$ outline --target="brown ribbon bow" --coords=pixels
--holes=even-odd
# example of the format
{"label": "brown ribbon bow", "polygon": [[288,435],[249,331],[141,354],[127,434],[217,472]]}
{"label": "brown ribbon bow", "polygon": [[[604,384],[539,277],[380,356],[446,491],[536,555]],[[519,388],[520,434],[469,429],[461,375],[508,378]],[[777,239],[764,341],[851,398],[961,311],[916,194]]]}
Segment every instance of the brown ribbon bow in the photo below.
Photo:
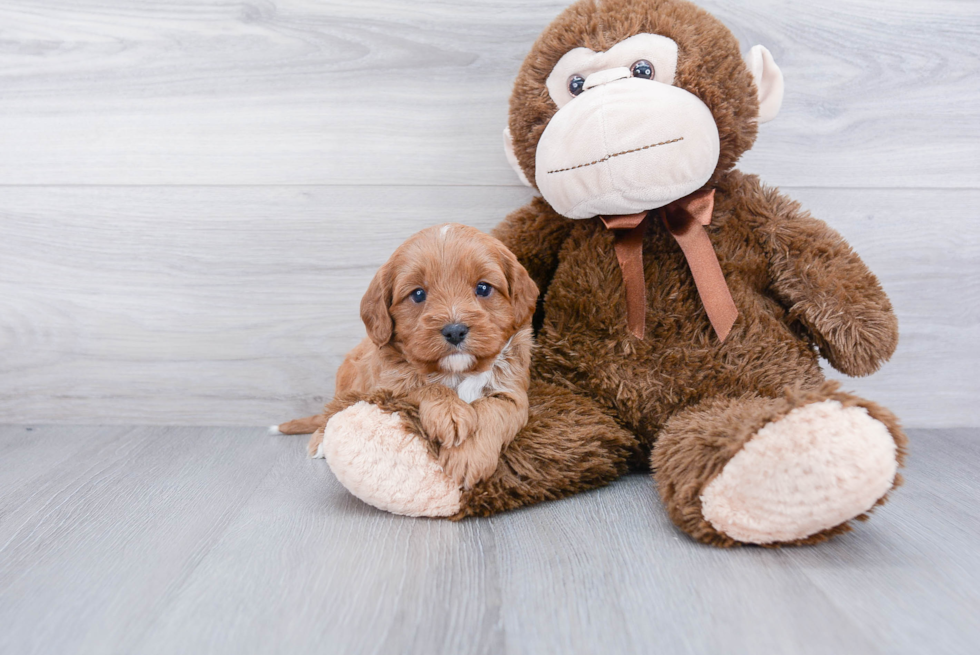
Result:
{"label": "brown ribbon bow", "polygon": [[[658,211],[667,229],[679,244],[691,270],[695,283],[712,326],[721,341],[727,337],[738,313],[705,226],[710,225],[714,202],[714,189],[699,191],[673,202]],[[627,322],[630,332],[639,339],[644,339],[646,310],[645,285],[642,257],[642,244],[648,215],[653,212],[642,212],[637,214],[608,217],[600,217],[607,228],[615,232],[615,250],[621,269],[626,289],[627,311]]]}

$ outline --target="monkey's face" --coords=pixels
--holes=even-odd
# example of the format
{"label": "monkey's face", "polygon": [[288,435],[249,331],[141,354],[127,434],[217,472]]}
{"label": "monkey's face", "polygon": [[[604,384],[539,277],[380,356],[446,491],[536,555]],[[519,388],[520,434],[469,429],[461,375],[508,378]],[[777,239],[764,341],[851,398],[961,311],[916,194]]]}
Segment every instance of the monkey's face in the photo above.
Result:
{"label": "monkey's face", "polygon": [[677,44],[667,37],[641,33],[618,43],[607,51],[597,53],[582,47],[569,51],[559,61],[547,78],[546,87],[558,108],[541,137],[537,147],[535,175],[540,192],[556,211],[572,219],[590,218],[597,215],[631,214],[660,207],[699,189],[710,178],[718,162],[720,147],[719,134],[710,109],[695,95],[673,85],[677,61]]}
{"label": "monkey's face", "polygon": [[754,140],[757,121],[774,117],[782,97],[782,77],[767,50],[758,46],[750,52],[748,66],[742,61],[735,38],[717,20],[688,3],[675,0],[586,0],[571,7],[547,29],[522,67],[511,102],[511,129],[504,133],[511,162],[525,171],[551,206],[568,218],[585,219],[600,215],[632,214],[659,208],[702,188],[721,172],[730,168]]}

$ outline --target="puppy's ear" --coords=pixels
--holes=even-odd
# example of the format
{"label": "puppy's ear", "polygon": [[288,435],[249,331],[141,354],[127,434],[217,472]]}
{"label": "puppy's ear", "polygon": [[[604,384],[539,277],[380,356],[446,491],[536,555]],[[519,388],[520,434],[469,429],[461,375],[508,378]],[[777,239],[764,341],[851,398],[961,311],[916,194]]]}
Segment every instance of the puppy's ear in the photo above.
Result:
{"label": "puppy's ear", "polygon": [[501,244],[500,249],[504,272],[508,283],[510,297],[515,313],[515,328],[519,328],[525,325],[531,318],[535,310],[539,291],[536,285],[526,270],[520,263],[512,252]]}
{"label": "puppy's ear", "polygon": [[389,310],[392,298],[392,287],[390,267],[387,263],[378,270],[361,301],[360,308],[360,313],[368,335],[374,344],[380,347],[388,343],[392,339],[394,323]]}

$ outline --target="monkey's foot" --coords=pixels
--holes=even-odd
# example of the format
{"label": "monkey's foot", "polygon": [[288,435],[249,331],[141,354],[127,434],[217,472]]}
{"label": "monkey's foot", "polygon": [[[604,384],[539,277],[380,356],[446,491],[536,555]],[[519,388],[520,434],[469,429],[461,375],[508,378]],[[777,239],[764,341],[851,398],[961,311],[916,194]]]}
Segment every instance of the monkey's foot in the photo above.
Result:
{"label": "monkey's foot", "polygon": [[363,502],[392,513],[410,516],[444,517],[456,514],[460,508],[460,490],[457,484],[447,476],[417,435],[408,430],[396,413],[387,413],[375,405],[361,401],[334,415],[327,424],[317,455],[325,458],[331,469],[343,486]]}
{"label": "monkey's foot", "polygon": [[704,489],[700,498],[703,517],[719,532],[740,542],[762,544],[798,541],[844,523],[868,511],[892,488],[897,471],[896,444],[887,427],[858,406],[845,407],[836,400],[824,400],[799,407],[758,430]]}

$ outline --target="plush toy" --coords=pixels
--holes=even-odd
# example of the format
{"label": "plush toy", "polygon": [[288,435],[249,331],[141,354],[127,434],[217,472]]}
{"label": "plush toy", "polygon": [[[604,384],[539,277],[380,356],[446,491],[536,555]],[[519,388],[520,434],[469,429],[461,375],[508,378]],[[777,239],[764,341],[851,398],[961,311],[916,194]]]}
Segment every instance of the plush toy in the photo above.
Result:
{"label": "plush toy", "polygon": [[[683,0],[582,0],[562,13],[539,37],[518,73],[504,143],[518,174],[542,195],[508,217],[494,232],[516,255],[542,291],[535,320],[537,346],[532,366],[529,424],[502,454],[496,474],[468,491],[453,487],[417,444],[412,425],[381,400],[360,403],[335,416],[327,427],[324,447],[332,468],[346,487],[389,511],[456,518],[490,514],[608,484],[628,470],[651,468],[662,500],[675,524],[696,539],[714,545],[815,543],[847,530],[852,519],[864,517],[897,483],[907,441],[892,413],[825,380],[817,355],[848,375],[872,374],[897,347],[897,321],[878,281],[840,235],[773,189],[733,168],[755,139],[758,123],[775,117],[782,100],[783,78],[767,49],[756,45],[743,60],[734,36],[714,17]],[[350,465],[369,449],[375,479],[386,479],[384,498],[365,488],[364,469]]]}

